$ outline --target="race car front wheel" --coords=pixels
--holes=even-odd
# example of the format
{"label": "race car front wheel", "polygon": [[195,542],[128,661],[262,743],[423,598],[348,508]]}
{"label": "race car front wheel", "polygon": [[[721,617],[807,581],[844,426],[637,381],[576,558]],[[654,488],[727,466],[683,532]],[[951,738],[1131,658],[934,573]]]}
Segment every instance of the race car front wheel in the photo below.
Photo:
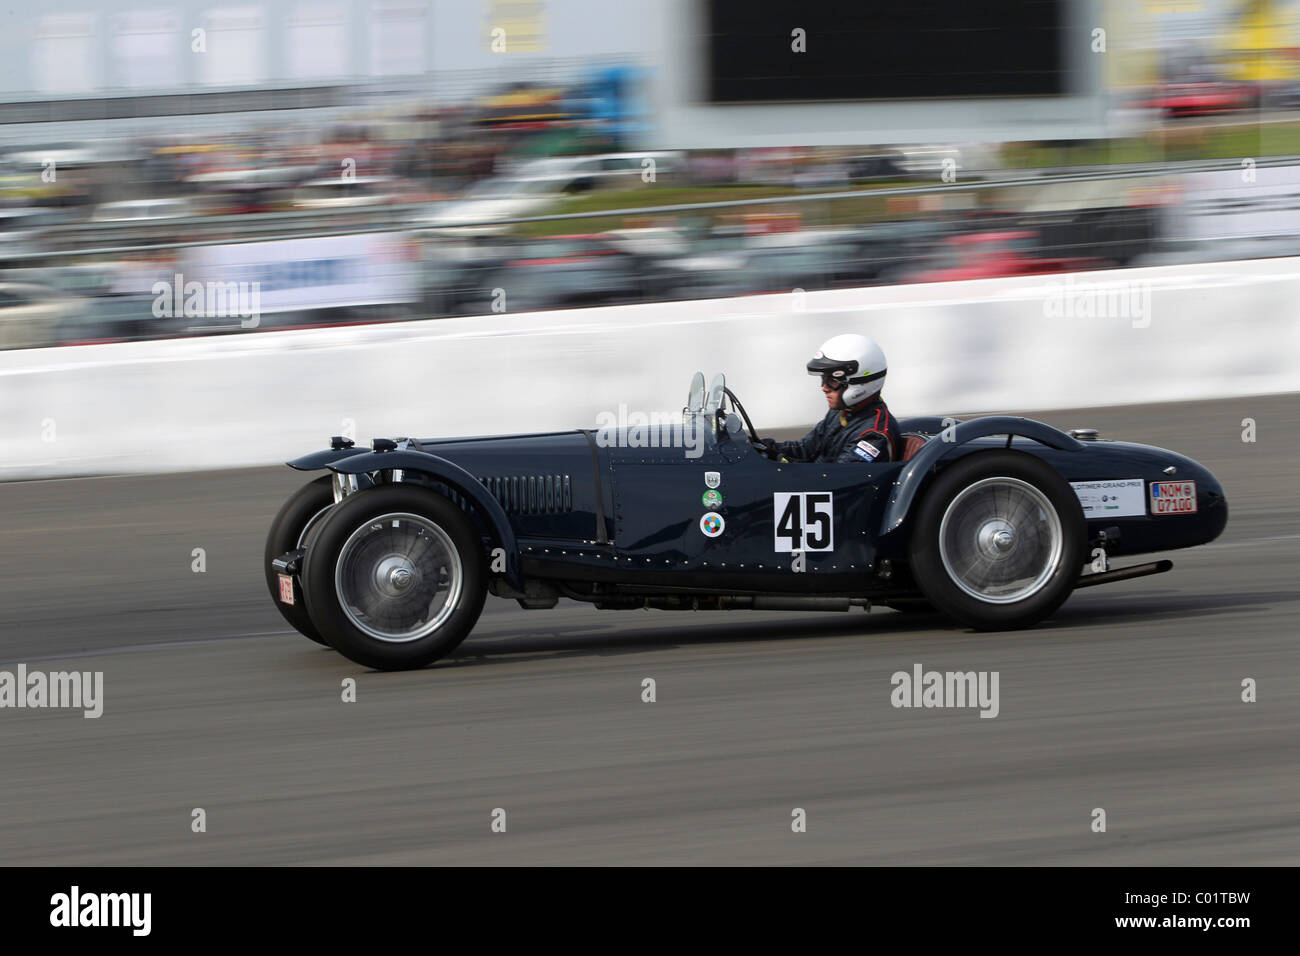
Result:
{"label": "race car front wheel", "polygon": [[371,489],[341,502],[330,512],[307,552],[303,574],[311,619],[334,648],[358,664],[386,670],[422,667],[452,651],[467,635],[480,614],[486,594],[486,575],[479,535],[466,515],[447,498],[419,486],[391,486]]}
{"label": "race car front wheel", "polygon": [[334,503],[331,476],[324,476],[308,483],[292,496],[282,507],[272,522],[265,546],[263,567],[266,581],[273,602],[286,621],[300,633],[319,644],[328,644],[309,617],[299,582],[293,582],[295,593],[295,604],[287,604],[282,600],[279,575],[271,564],[274,559],[287,552],[303,547],[310,534],[319,526],[321,520]]}
{"label": "race car front wheel", "polygon": [[1016,451],[992,451],[968,455],[941,472],[919,504],[910,545],[912,572],[921,591],[937,608],[963,623],[982,630],[1018,629],[1036,624],[1056,611],[1074,589],[1086,553],[1086,523],[1076,495],[1065,480],[1050,466],[1030,454]]}

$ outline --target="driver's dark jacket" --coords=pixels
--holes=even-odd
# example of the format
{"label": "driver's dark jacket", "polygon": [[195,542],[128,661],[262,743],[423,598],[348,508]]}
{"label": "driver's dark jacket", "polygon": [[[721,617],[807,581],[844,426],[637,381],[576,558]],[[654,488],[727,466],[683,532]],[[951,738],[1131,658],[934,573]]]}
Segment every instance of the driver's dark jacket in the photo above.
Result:
{"label": "driver's dark jacket", "polygon": [[902,439],[895,419],[878,395],[848,410],[831,410],[809,433],[799,440],[776,443],[776,450],[789,461],[826,463],[841,462],[882,462],[898,460],[902,453]]}

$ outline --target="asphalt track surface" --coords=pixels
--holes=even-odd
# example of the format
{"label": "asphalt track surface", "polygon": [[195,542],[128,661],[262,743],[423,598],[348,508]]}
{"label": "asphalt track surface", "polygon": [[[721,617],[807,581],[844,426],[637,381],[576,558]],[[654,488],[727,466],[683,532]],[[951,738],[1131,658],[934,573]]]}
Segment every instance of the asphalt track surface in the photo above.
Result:
{"label": "asphalt track surface", "polygon": [[[0,710],[0,864],[1155,864],[1159,865],[1300,863],[1300,586],[1300,395],[1037,414],[1056,426],[1099,426],[1104,436],[1151,442],[1197,457],[1224,481],[1232,508],[1228,529],[1215,545],[1173,554],[1173,573],[1079,591],[1051,621],[1029,632],[984,634],[901,613],[604,612],[566,602],[549,611],[527,611],[492,597],[477,629],[453,658],[416,673],[372,673],[287,631],[266,595],[259,566],[265,528],[281,502],[304,478],[286,469],[25,482],[0,485],[1,668],[104,671],[104,716],[93,720],[69,710]],[[975,710],[893,709],[890,676],[919,662],[925,669],[1000,672],[1000,715],[982,720]],[[1241,681],[1258,681],[1258,702],[1241,702]],[[807,833],[791,832],[793,808],[806,810]],[[191,832],[192,809],[206,810],[207,832]],[[1107,811],[1107,832],[1091,832],[1094,807]],[[645,677],[657,681],[657,702],[640,701]],[[1244,417],[1256,419],[1257,442],[1241,441]],[[341,682],[356,679],[357,702],[341,701]],[[491,832],[493,809],[506,810],[506,833]],[[206,571],[192,571],[192,549],[205,548]]]}

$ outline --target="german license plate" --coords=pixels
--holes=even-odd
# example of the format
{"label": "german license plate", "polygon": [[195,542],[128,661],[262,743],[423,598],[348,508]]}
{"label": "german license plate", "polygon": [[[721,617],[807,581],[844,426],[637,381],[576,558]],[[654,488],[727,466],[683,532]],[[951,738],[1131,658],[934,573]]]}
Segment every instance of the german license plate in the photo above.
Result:
{"label": "german license plate", "polygon": [[1197,497],[1195,480],[1183,482],[1153,482],[1150,486],[1150,506],[1152,515],[1192,514],[1197,512]]}

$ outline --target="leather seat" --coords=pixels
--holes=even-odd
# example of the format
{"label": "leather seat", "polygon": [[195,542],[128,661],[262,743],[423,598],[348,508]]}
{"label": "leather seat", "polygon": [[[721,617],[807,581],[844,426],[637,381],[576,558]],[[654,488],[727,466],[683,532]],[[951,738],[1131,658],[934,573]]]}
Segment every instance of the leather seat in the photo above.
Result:
{"label": "leather seat", "polygon": [[928,436],[915,433],[905,433],[903,436],[903,452],[901,460],[905,462],[909,460],[930,440]]}

